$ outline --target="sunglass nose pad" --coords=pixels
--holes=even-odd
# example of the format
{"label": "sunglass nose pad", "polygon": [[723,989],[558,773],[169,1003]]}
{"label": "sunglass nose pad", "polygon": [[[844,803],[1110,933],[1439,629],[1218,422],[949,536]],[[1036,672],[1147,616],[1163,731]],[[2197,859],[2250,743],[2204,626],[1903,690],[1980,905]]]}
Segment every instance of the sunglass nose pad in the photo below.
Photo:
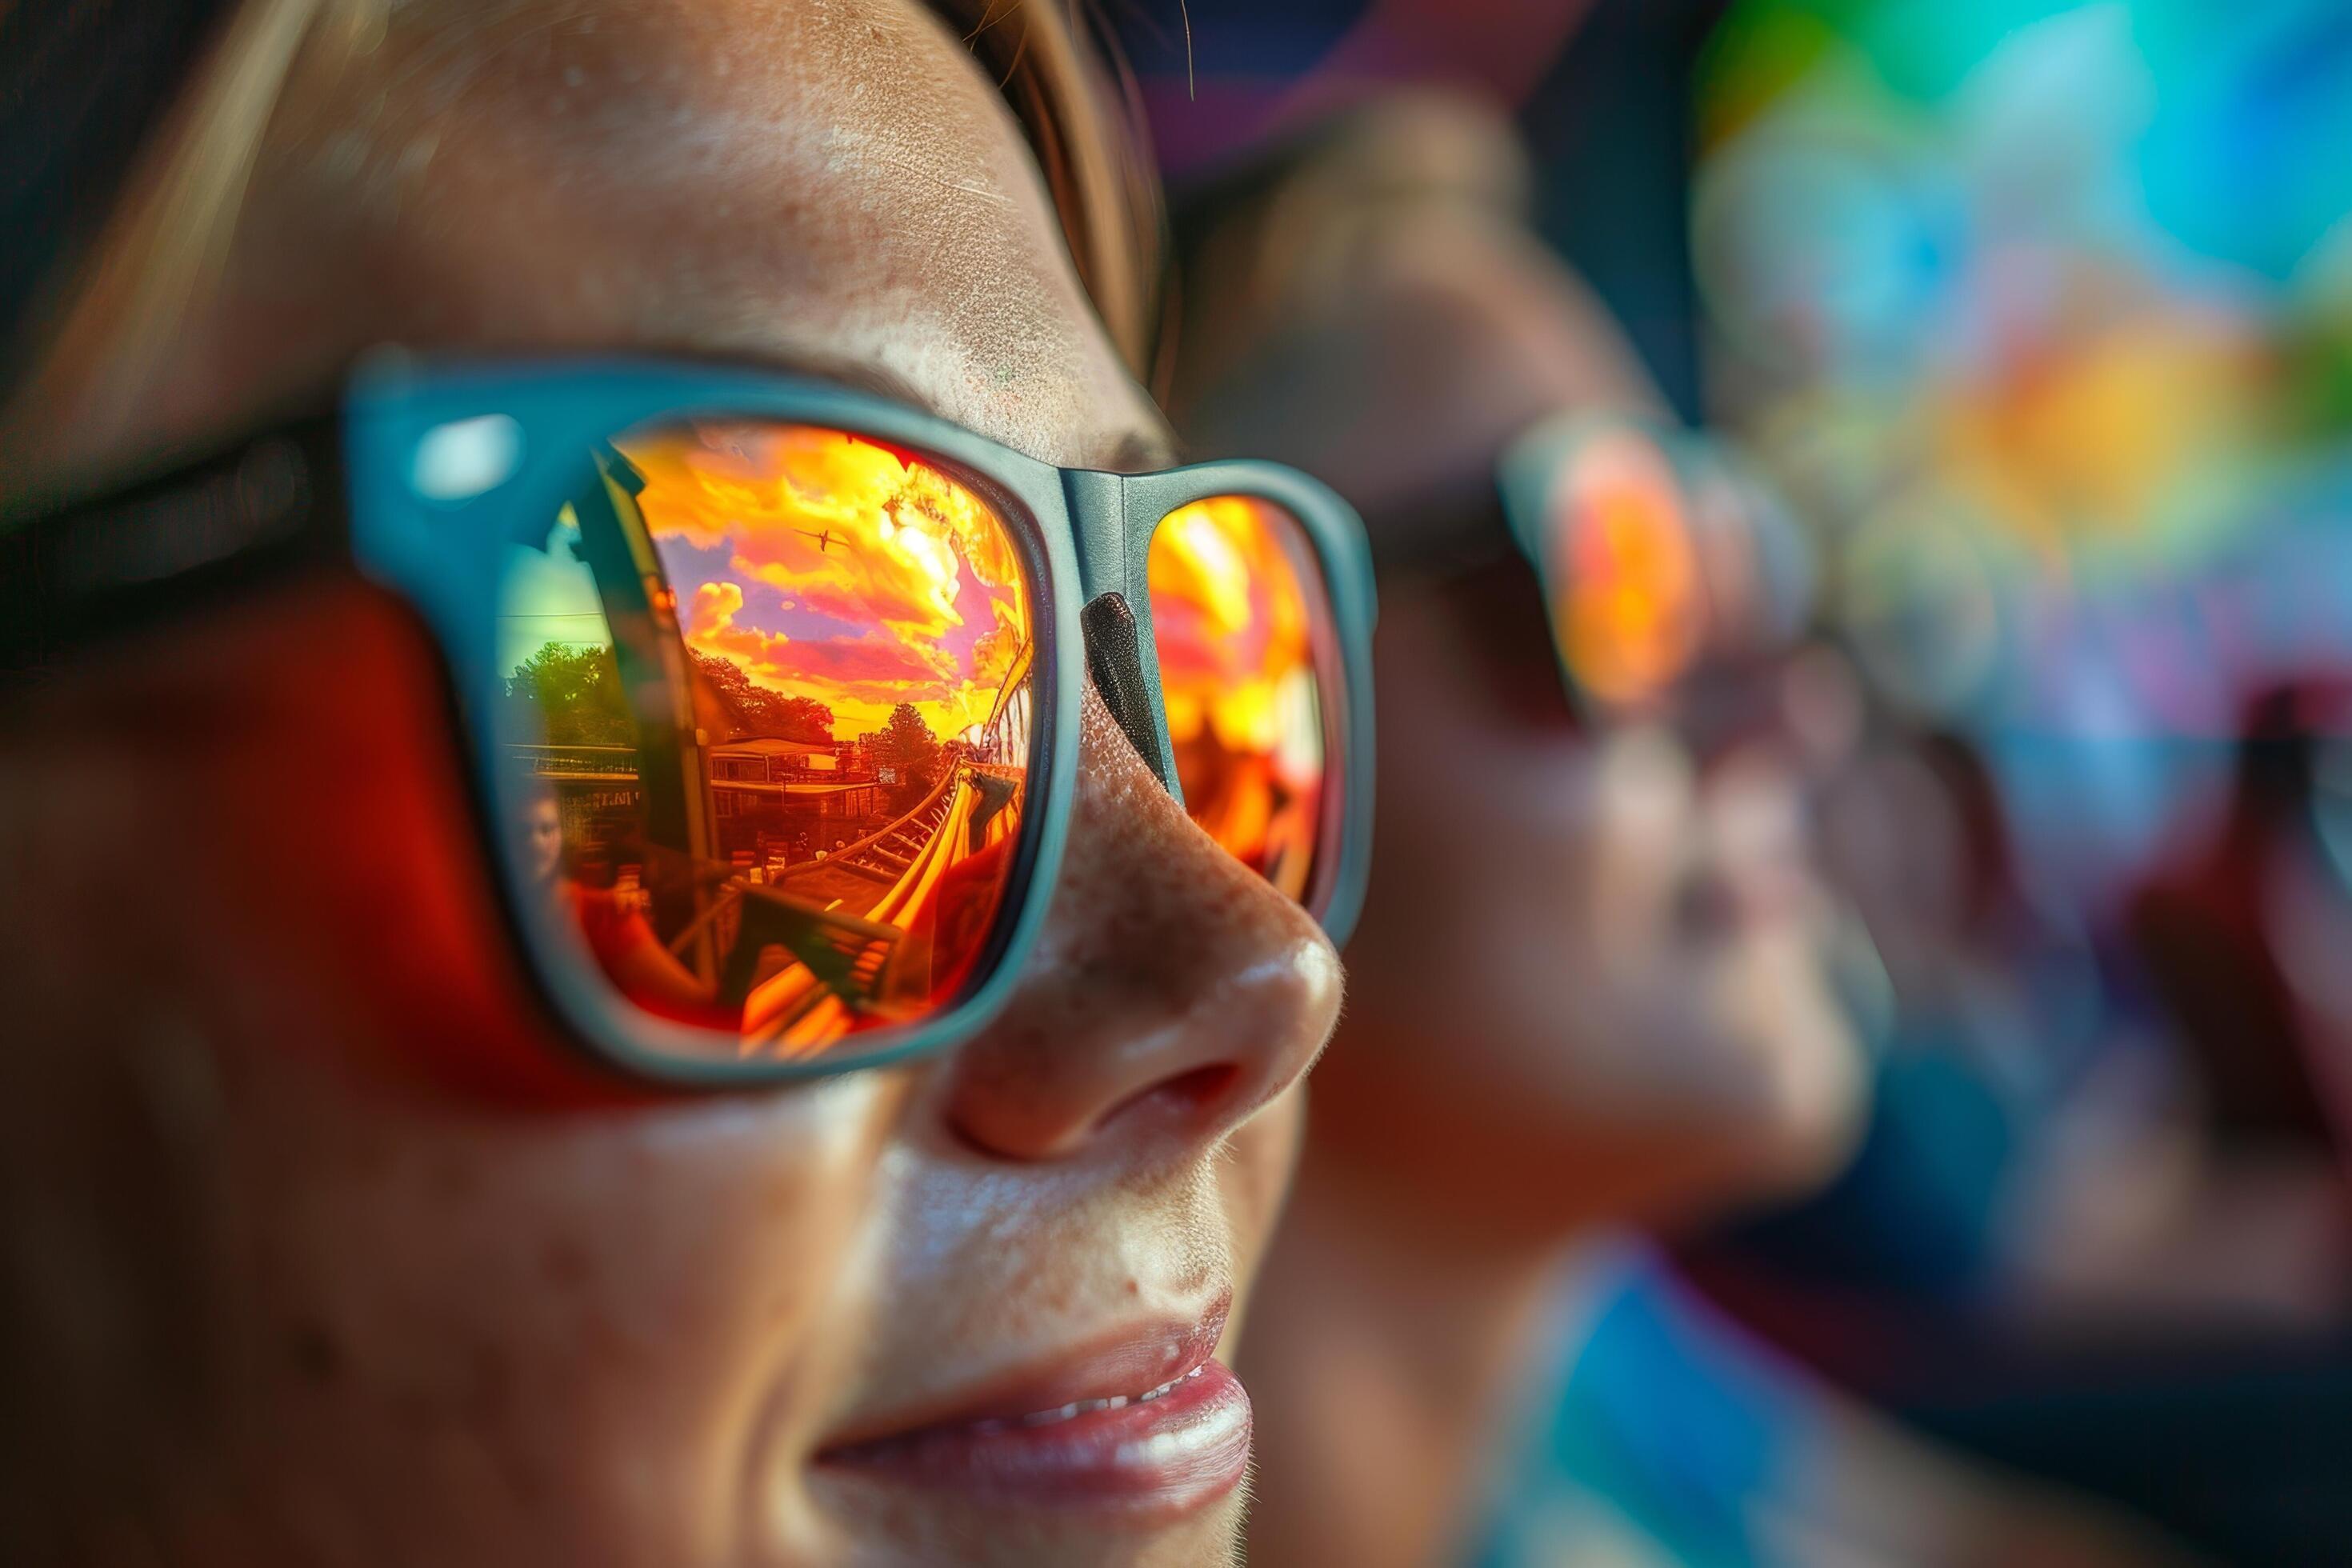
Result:
{"label": "sunglass nose pad", "polygon": [[1080,612],[1088,670],[1096,689],[1119,728],[1164,788],[1175,795],[1169,754],[1163,747],[1151,683],[1145,673],[1139,628],[1133,610],[1122,594],[1110,590],[1087,604]]}

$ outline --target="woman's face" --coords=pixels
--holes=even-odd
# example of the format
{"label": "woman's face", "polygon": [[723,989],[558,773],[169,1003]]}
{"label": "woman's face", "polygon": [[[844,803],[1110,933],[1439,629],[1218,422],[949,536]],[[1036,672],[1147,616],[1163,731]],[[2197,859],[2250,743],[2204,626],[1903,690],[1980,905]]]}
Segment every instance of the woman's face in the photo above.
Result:
{"label": "woman's face", "polygon": [[[372,589],[308,585],[81,663],[28,701],[0,761],[0,973],[12,1016],[0,1068],[0,1242],[8,1285],[0,1530],[64,1531],[167,1560],[487,1563],[1203,1562],[1232,1549],[1246,1426],[1229,1404],[1158,1437],[1134,1407],[1024,1423],[1074,1401],[1141,1395],[1205,1355],[1237,1310],[1289,1168],[1297,1080],[1335,1018],[1337,962],[1308,920],[1222,856],[1160,789],[1089,693],[1067,863],[1036,953],[1001,1018],[944,1058],[777,1092],[569,1110],[475,1091],[473,1064],[566,1051],[525,998],[478,861],[442,695],[419,631]],[[183,436],[261,418],[380,341],[496,353],[625,350],[726,356],[877,385],[1047,461],[1132,468],[1167,450],[1159,417],[1121,372],[1077,289],[1030,159],[990,85],[943,26],[907,4],[426,3],[391,8],[379,36],[300,66],[257,164],[228,261],[115,430],[75,416],[79,365],[17,413],[5,445],[59,464],[123,464]]]}
{"label": "woman's face", "polygon": [[[1353,979],[1344,1048],[1318,1079],[1316,1137],[1413,1184],[1417,1197],[1522,1235],[1598,1219],[1660,1217],[1811,1179],[1845,1149],[1859,1093],[1860,1061],[1825,981],[1812,873],[1792,773],[1760,749],[1699,774],[1670,730],[1575,721],[1565,694],[1533,572],[1515,555],[1455,582],[1384,577],[1375,652],[1379,760],[1376,868],[1350,954]],[[1207,359],[1238,366],[1192,395],[1189,434],[1207,447],[1303,460],[1337,484],[1402,549],[1443,534],[1459,508],[1416,508],[1431,492],[1489,489],[1499,454],[1535,424],[1570,409],[1650,410],[1659,403],[1606,313],[1528,234],[1502,214],[1460,202],[1367,208],[1346,249],[1317,259],[1212,242],[1186,292]],[[1213,353],[1223,318],[1258,322],[1260,336],[1225,357]],[[1255,262],[1219,269],[1221,254]]]}

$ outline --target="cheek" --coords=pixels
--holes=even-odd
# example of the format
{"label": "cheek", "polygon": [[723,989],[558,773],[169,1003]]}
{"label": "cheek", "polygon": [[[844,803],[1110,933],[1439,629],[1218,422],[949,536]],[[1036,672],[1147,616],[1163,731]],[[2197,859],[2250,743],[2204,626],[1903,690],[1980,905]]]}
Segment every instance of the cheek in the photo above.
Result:
{"label": "cheek", "polygon": [[1297,1164],[1307,1125],[1307,1085],[1304,1079],[1274,1100],[1231,1137],[1220,1191],[1235,1246],[1238,1279],[1250,1279],[1276,1226]]}
{"label": "cheek", "polygon": [[1382,646],[1379,691],[1380,749],[1373,875],[1363,925],[1349,952],[1354,1017],[1443,1008],[1445,1017],[1470,1020],[1524,993],[1540,1016],[1515,1019],[1486,1017],[1479,1034],[1511,1024],[1523,1033],[1553,1034],[1562,996],[1581,984],[1575,972],[1587,966],[1597,842],[1591,747],[1569,731],[1529,730],[1480,701],[1447,628],[1415,623]]}
{"label": "cheek", "polygon": [[480,876],[426,662],[396,617],[359,589],[337,587],[273,596],[240,606],[241,612],[110,650],[54,694],[53,730],[28,750],[27,785],[12,802],[27,854],[14,880],[48,917],[40,929],[76,959],[77,983],[102,1003],[109,983],[161,996],[213,1028],[313,1054],[350,1021],[402,1003],[398,981],[430,973],[433,990],[481,1012],[492,989],[480,955],[492,948]]}
{"label": "cheek", "polygon": [[536,1003],[495,898],[490,850],[473,816],[437,670],[421,634],[390,604],[360,584],[333,583],[248,601],[236,613],[114,650],[56,691],[55,731],[32,749],[16,801],[18,913],[57,961],[45,968],[20,949],[29,990],[59,1002],[45,1028],[58,1037],[118,1035],[154,1015],[217,1038],[265,1073],[276,1058],[310,1058],[379,1080],[429,1084],[509,1106],[610,1103],[637,1090],[592,1068]]}
{"label": "cheek", "polygon": [[553,1026],[533,994],[497,896],[493,848],[474,814],[437,666],[415,626],[370,591],[354,585],[308,591],[199,656],[212,739],[177,774],[187,852],[183,874],[200,879],[205,897],[189,901],[182,939],[205,951],[215,990],[234,1007],[234,1032],[247,1044],[328,1058],[366,1072],[429,1081],[507,1102],[563,1105],[618,1098],[632,1090],[598,1072]]}
{"label": "cheek", "polygon": [[387,1510],[526,1522],[548,1539],[519,1542],[511,1560],[713,1557],[764,1474],[770,1446],[802,1447],[832,1403],[843,1323],[854,1345],[856,1237],[897,1093],[879,1075],[770,1100],[561,1119],[457,1118],[310,1073],[282,1074],[236,1101],[239,1226],[256,1253],[236,1322],[247,1362],[271,1374],[245,1387],[268,1449],[255,1458],[356,1500],[362,1516]]}
{"label": "cheek", "polygon": [[594,1496],[609,1530],[662,1528],[638,1560],[681,1560],[676,1542],[737,1518],[751,1446],[808,1424],[827,1400],[835,1325],[857,1332],[857,1241],[882,1144],[900,1118],[906,1079],[882,1072],[772,1096],[588,1106],[524,1086],[522,1063],[556,1079],[567,1050],[525,1002],[491,902],[428,663],[401,619],[354,587],[257,601],[240,622],[188,631],[168,659],[143,648],[77,687],[56,754],[6,774],[12,900],[0,955],[38,1005],[11,1040],[12,1104],[68,1108],[41,1140],[7,1139],[15,1189],[45,1191],[88,1226],[76,1247],[121,1268],[123,1299],[159,1305],[106,1360],[145,1381],[130,1404],[214,1371],[238,1405],[232,1461],[278,1483],[352,1500],[353,1521],[405,1560],[435,1560],[430,1533],[469,1510],[485,1531],[512,1522],[511,1561],[633,1555],[628,1546],[564,1534],[593,1528],[577,1501]]}
{"label": "cheek", "polygon": [[1468,646],[1462,615],[1424,596],[1384,606],[1376,648],[1379,756],[1380,874],[1386,875],[1394,858],[1472,901],[1492,892],[1507,858],[1490,853],[1497,843],[1510,843],[1514,858],[1530,855],[1549,863],[1582,839],[1590,747],[1568,721],[1549,658],[1531,671],[1555,711],[1533,717],[1496,689],[1500,659]]}
{"label": "cheek", "polygon": [[1259,1269],[1273,1238],[1297,1163],[1307,1127],[1308,1089],[1304,1079],[1281,1094],[1232,1136],[1221,1170],[1219,1194],[1233,1247],[1234,1298],[1220,1357],[1231,1365],[1235,1345],[1244,1340]]}

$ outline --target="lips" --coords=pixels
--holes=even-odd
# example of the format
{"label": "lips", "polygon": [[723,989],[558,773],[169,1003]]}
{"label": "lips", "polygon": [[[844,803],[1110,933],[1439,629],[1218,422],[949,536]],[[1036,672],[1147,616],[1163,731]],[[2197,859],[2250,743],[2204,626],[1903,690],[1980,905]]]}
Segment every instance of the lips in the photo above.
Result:
{"label": "lips", "polygon": [[868,1432],[824,1449],[816,1462],[831,1471],[882,1482],[961,1492],[978,1500],[1013,1505],[1097,1508],[1156,1518],[1188,1511],[1231,1492],[1247,1470],[1252,1421],[1247,1394],[1228,1369],[1213,1358],[1230,1303],[1221,1300],[1199,1321],[1133,1330],[1082,1351],[1008,1373],[942,1401],[939,1415],[916,1411],[866,1425]]}

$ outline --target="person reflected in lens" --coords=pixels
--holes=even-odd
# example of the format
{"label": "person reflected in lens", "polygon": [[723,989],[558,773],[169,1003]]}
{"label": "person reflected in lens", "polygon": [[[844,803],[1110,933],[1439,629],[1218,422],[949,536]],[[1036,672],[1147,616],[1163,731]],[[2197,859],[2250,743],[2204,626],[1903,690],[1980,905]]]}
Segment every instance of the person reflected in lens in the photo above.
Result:
{"label": "person reflected in lens", "polygon": [[[501,682],[453,716],[446,646],[375,581],[326,569],[10,676],[0,696],[0,1558],[13,1563],[1214,1563],[1236,1551],[1250,1415],[1224,1365],[1293,1154],[1299,1079],[1337,1016],[1338,961],[1311,917],[1191,823],[1095,689],[1083,691],[1059,878],[992,1019],[925,1057],[780,1088],[691,1093],[587,1053],[556,993],[720,1012],[719,1057],[794,1063],[966,989],[999,923],[1009,845],[1034,823],[1022,672],[1039,602],[990,536],[981,492],[942,466],[831,432],[679,418],[582,450],[574,501],[522,525],[485,665]],[[1148,334],[1153,201],[1099,71],[1055,5],[939,14],[905,0],[247,0],[206,6],[40,8],[37,47],[0,61],[44,210],[11,231],[61,238],[38,279],[7,293],[0,502],[120,484],[321,396],[362,362],[718,362],[857,392],[1061,468],[1166,468],[1173,439],[1132,374]],[[469,790],[463,734],[499,782]]]}
{"label": "person reflected in lens", "polygon": [[[1692,500],[1659,440],[1661,401],[1605,312],[1525,226],[1526,168],[1503,122],[1474,103],[1412,97],[1359,108],[1202,195],[1179,222],[1185,310],[1172,407],[1202,451],[1310,462],[1365,514],[1382,582],[1377,640],[1378,859],[1351,958],[1349,1010],[1318,1083],[1297,1190],[1270,1259],[1246,1363],[1261,1393],[1261,1458],[1251,1558],[1261,1564],[1504,1563],[2082,1564],[2140,1560],[2137,1539],[1953,1463],[1823,1392],[1681,1290],[1630,1226],[1677,1229],[1813,1186],[1853,1147],[1864,1079],[1862,1052],[1832,988],[1794,745],[1759,697],[1773,684],[1695,631],[1691,606],[1724,604]],[[1581,467],[1559,441],[1523,552],[1509,535],[1499,482],[1507,455],[1565,417],[1584,436]]]}
{"label": "person reflected in lens", "polygon": [[525,795],[526,805],[515,829],[519,856],[526,868],[528,883],[546,889],[551,902],[561,897],[559,879],[563,868],[564,848],[558,801],[552,790],[542,785]]}
{"label": "person reflected in lens", "polygon": [[713,1011],[717,992],[677,960],[646,921],[641,891],[625,883],[604,887],[585,886],[568,868],[560,804],[553,787],[535,776],[517,789],[524,804],[514,829],[518,852],[526,870],[525,886],[539,892],[553,922],[576,930],[586,948],[625,995],[658,1013],[684,1019],[705,1018]]}

